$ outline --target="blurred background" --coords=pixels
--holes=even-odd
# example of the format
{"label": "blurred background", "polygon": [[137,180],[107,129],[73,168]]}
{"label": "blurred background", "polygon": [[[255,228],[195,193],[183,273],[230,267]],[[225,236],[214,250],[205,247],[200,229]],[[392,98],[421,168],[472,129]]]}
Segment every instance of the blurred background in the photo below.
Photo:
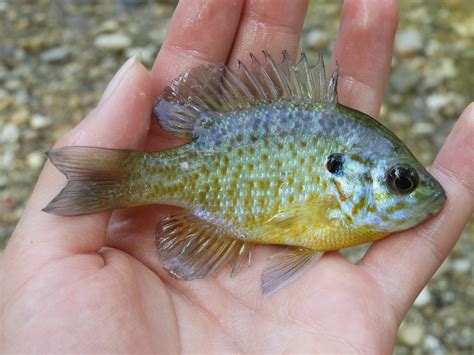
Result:
{"label": "blurred background", "polygon": [[[176,1],[128,0],[104,1],[80,0],[60,1],[48,0],[28,1],[0,0],[0,252],[13,231],[45,160],[44,152],[62,135],[85,116],[96,104],[108,82],[119,67],[128,57],[140,51],[145,65],[150,68],[164,38]],[[474,0],[399,0],[400,20],[391,72],[380,117],[414,152],[424,165],[430,165],[463,108],[474,99]],[[400,328],[395,354],[441,354],[472,353],[473,342],[474,306],[473,264],[474,222],[472,218],[458,245],[418,298]],[[320,49],[329,60],[337,29],[342,1],[328,0],[311,0],[302,38],[302,46],[314,60]],[[366,248],[361,247],[343,252],[352,260],[356,260]]]}

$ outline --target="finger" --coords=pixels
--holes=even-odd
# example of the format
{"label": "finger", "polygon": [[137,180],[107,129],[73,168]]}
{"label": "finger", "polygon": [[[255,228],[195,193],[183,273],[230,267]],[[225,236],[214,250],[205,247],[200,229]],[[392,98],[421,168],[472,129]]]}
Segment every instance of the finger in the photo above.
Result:
{"label": "finger", "polygon": [[276,58],[281,58],[281,54],[283,50],[287,50],[293,57],[295,57],[299,44],[301,33],[308,4],[308,0],[298,0],[294,1],[280,0],[269,1],[255,0],[250,0],[245,3],[239,28],[228,63],[235,68],[238,60],[248,61],[250,52],[263,59],[262,50],[266,50]]}
{"label": "finger", "polygon": [[346,0],[343,5],[340,25],[332,57],[332,68],[337,60],[340,66],[340,72],[338,89],[339,101],[345,105],[364,112],[374,117],[378,116],[383,95],[384,88],[390,69],[394,39],[398,21],[398,8],[395,0]]}
{"label": "finger", "polygon": [[174,14],[165,40],[155,61],[152,71],[152,77],[156,95],[160,92],[165,86],[185,70],[200,64],[224,64],[228,57],[239,22],[243,1],[193,0],[181,0],[178,5]]}
{"label": "finger", "polygon": [[447,202],[442,211],[435,217],[413,229],[384,239],[372,245],[360,263],[375,279],[394,307],[400,318],[404,315],[416,297],[432,276],[454,246],[474,210],[474,139],[474,103],[472,103],[461,116],[432,166],[431,173],[438,179],[445,189],[447,194]]}
{"label": "finger", "polygon": [[[81,123],[68,133],[57,143],[56,147],[76,145],[97,146],[112,148],[128,148],[139,149],[143,146],[149,125],[152,99],[152,88],[149,74],[136,58],[131,58],[121,68],[109,85],[97,108],[86,117]],[[64,187],[65,177],[47,161],[24,213],[6,251],[26,252],[37,253],[41,245],[41,252],[35,259],[56,258],[66,254],[87,253],[96,251],[103,246],[105,233],[110,213],[106,212],[97,214],[73,217],[64,217],[48,214],[40,210]]]}

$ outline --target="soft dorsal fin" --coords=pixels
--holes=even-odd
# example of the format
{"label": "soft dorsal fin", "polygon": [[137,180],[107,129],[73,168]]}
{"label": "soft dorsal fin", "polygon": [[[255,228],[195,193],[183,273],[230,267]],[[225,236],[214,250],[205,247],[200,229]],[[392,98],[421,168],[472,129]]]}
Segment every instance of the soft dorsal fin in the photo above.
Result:
{"label": "soft dorsal fin", "polygon": [[[166,87],[154,107],[154,111],[163,129],[175,135],[189,137],[193,137],[198,119],[203,113],[216,112],[225,112],[241,110],[260,104],[282,101],[300,102],[315,101],[327,101],[336,102],[335,85],[337,81],[337,70],[328,88],[323,58],[320,53],[318,64],[311,68],[303,51],[300,60],[294,63],[287,51],[283,51],[283,60],[279,65],[268,52],[263,51],[265,61],[261,62],[251,53],[252,64],[248,67],[239,60],[239,69],[236,73],[226,65],[222,66],[203,65],[192,69],[182,74]],[[198,124],[205,127],[204,120]]]}
{"label": "soft dorsal fin", "polygon": [[164,268],[174,277],[181,280],[190,280],[210,277],[217,273],[227,262],[231,264],[233,274],[238,272],[242,263],[246,260],[250,263],[251,259],[252,245],[236,238],[231,233],[192,214],[178,214],[164,217],[158,224],[156,234],[156,242],[159,260]]}

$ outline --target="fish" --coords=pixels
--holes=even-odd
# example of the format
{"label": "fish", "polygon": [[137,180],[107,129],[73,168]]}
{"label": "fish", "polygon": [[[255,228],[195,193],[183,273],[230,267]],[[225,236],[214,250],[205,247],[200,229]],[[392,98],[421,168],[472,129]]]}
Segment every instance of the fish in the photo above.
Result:
{"label": "fish", "polygon": [[67,178],[67,186],[42,210],[56,215],[71,216],[95,213],[100,211],[152,204],[162,204],[183,207],[183,212],[168,215],[157,221],[156,236],[157,256],[163,268],[176,279],[187,281],[211,277],[229,264],[233,277],[245,263],[251,264],[254,245],[265,244],[285,246],[283,251],[272,256],[262,274],[261,287],[263,295],[273,292],[294,280],[326,252],[375,241],[392,233],[413,227],[439,211],[447,199],[443,187],[422,165],[398,137],[378,121],[364,113],[340,104],[337,97],[338,65],[331,78],[327,78],[322,54],[312,67],[303,51],[297,62],[284,50],[282,60],[277,62],[267,51],[263,51],[264,61],[251,54],[251,66],[240,62],[236,71],[227,66],[203,65],[189,69],[171,82],[155,102],[153,110],[162,129],[172,135],[189,138],[187,143],[164,151],[153,152],[73,146],[52,149],[47,154],[50,160]]}

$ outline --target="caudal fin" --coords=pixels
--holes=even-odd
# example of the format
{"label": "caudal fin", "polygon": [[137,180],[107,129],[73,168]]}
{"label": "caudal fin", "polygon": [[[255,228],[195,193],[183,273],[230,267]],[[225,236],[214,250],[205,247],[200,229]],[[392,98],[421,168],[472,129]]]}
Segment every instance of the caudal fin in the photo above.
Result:
{"label": "caudal fin", "polygon": [[51,161],[68,179],[66,186],[43,210],[48,213],[65,216],[70,216],[88,214],[114,208],[123,207],[125,195],[124,187],[129,170],[132,151],[89,147],[65,147],[48,151],[47,155]]}

